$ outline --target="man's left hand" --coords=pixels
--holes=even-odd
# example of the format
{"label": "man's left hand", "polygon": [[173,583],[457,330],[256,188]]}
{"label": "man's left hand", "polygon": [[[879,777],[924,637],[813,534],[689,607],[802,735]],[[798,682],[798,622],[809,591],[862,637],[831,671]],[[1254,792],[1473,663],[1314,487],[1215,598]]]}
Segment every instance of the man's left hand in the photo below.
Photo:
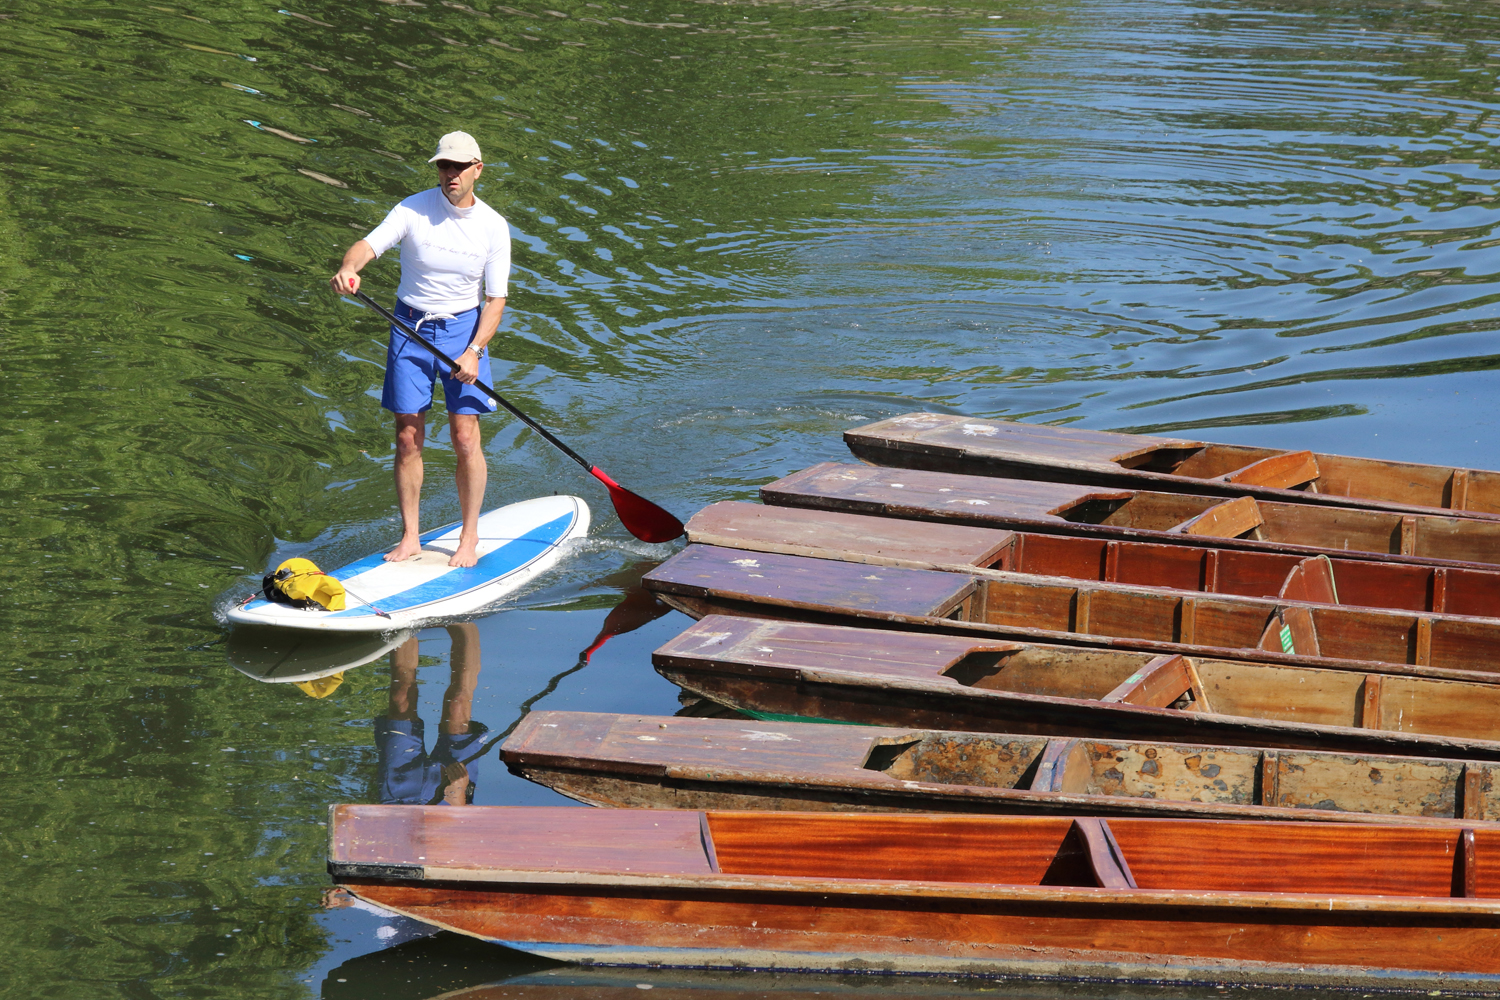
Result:
{"label": "man's left hand", "polygon": [[453,377],[466,384],[472,384],[477,381],[479,360],[477,355],[472,350],[466,350],[455,359],[458,363],[458,367],[453,373]]}

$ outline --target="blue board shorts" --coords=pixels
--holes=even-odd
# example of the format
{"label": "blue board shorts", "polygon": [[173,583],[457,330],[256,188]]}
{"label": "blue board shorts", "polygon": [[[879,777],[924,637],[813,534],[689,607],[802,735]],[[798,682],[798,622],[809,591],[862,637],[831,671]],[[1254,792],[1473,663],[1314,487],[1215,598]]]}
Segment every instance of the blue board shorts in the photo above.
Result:
{"label": "blue board shorts", "polygon": [[[458,381],[444,364],[397,327],[391,327],[381,406],[395,414],[422,414],[433,405],[433,379],[441,378],[448,413],[481,415],[494,412],[497,404],[475,386]],[[455,361],[473,339],[481,311],[476,307],[447,320],[433,319],[423,323],[418,333]],[[414,329],[425,313],[398,301],[394,312],[397,317]],[[487,350],[479,354],[478,379],[487,383],[491,381],[490,359]]]}
{"label": "blue board shorts", "polygon": [[420,718],[409,720],[393,720],[382,717],[374,719],[374,734],[379,757],[378,798],[382,804],[445,804],[443,798],[442,766],[451,763],[463,763],[467,768],[470,782],[468,795],[471,802],[479,778],[479,759],[495,736],[482,723],[472,722],[468,733],[460,735],[440,734],[430,756],[425,750],[424,723]]}

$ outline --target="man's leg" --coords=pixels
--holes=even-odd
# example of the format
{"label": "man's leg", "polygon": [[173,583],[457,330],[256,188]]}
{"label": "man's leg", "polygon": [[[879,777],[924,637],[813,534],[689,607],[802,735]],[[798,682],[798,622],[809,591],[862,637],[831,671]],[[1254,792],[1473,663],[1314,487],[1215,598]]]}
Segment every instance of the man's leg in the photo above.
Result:
{"label": "man's leg", "polygon": [[487,481],[487,464],[482,448],[479,420],[478,415],[455,413],[449,419],[452,443],[456,456],[456,481],[462,517],[462,526],[458,548],[448,562],[451,567],[467,567],[477,565],[477,521],[481,512]]}
{"label": "man's leg", "polygon": [[440,732],[455,736],[463,736],[469,732],[472,713],[472,701],[480,671],[481,647],[477,626],[472,621],[445,626],[451,641],[450,666],[450,683],[444,694]]}
{"label": "man's leg", "polygon": [[425,433],[425,414],[395,414],[397,430],[394,472],[397,495],[403,526],[403,533],[400,543],[384,557],[386,561],[402,561],[418,553],[421,549],[419,508],[423,473],[422,453]]}
{"label": "man's leg", "polygon": [[[450,683],[444,694],[440,733],[460,738],[468,734],[472,715],[472,701],[480,670],[480,640],[477,626],[471,622],[446,626],[451,642],[450,665]],[[464,763],[452,762],[443,766],[444,798],[450,806],[466,804],[471,777]]]}
{"label": "man's leg", "polygon": [[387,719],[409,721],[418,718],[418,697],[417,670],[419,663],[419,649],[417,640],[414,635],[390,654],[390,684],[388,698]]}

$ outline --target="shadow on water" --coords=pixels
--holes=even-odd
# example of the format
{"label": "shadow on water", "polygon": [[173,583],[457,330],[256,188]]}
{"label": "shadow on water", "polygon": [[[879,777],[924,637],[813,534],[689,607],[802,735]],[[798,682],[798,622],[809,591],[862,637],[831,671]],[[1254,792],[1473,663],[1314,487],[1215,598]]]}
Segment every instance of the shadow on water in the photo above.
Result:
{"label": "shadow on water", "polygon": [[[1158,986],[1068,981],[1017,981],[939,976],[815,975],[782,972],[596,968],[559,965],[505,948],[445,932],[351,959],[331,970],[322,981],[321,1000],[638,1000],[644,993],[655,1000],[806,1000],[816,997],[853,1000],[864,996],[940,1000],[991,997],[1001,1000],[1198,1000],[1226,996],[1260,998],[1289,995],[1284,991],[1231,988],[1209,984],[1186,986]],[[1321,1000],[1351,1000],[1372,995],[1369,991],[1318,989]]]}

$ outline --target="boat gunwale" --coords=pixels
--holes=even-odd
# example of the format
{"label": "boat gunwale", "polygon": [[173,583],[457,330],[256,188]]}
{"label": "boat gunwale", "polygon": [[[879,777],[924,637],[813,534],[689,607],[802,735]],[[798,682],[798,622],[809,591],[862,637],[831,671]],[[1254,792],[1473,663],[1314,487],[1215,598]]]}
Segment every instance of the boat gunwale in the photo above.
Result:
{"label": "boat gunwale", "polygon": [[732,893],[740,903],[748,892],[783,897],[818,896],[823,906],[835,898],[913,900],[950,899],[956,903],[989,901],[1020,904],[1140,907],[1182,909],[1220,909],[1354,914],[1409,913],[1433,916],[1489,916],[1500,926],[1500,897],[1458,897],[1259,892],[1221,890],[1147,889],[932,881],[909,879],[842,879],[811,876],[732,875],[727,873],[638,875],[604,869],[537,869],[469,868],[447,865],[421,865],[423,878],[383,878],[341,874],[342,862],[328,859],[329,874],[341,885],[419,886],[425,888],[486,886],[485,892],[502,892],[505,885],[576,887],[582,895],[590,887],[618,887],[623,890],[660,890],[688,893]]}

